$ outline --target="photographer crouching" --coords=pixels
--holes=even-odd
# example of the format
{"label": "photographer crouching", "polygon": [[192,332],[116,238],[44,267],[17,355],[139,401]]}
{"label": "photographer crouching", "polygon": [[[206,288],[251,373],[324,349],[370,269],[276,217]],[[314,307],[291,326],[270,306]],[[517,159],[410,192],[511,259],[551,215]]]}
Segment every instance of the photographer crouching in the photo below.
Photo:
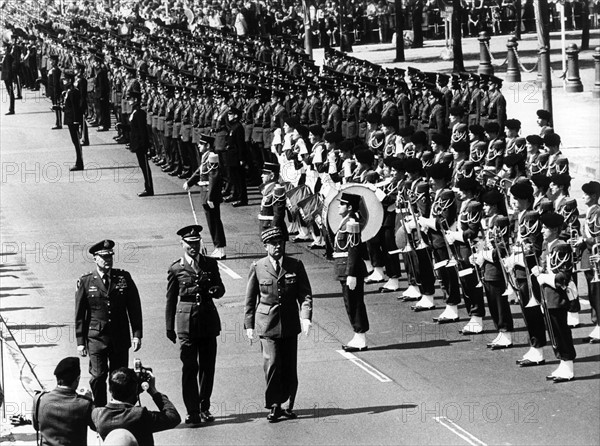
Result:
{"label": "photographer crouching", "polygon": [[[153,433],[174,428],[182,421],[176,409],[167,396],[158,392],[155,386],[155,378],[149,370],[141,367],[136,374],[134,369],[124,368],[119,368],[110,375],[109,382],[109,389],[111,396],[111,400],[105,407],[97,408],[92,411],[92,419],[98,433],[104,441],[111,431],[118,429],[124,429],[132,433],[139,445],[154,445]],[[160,411],[152,411],[135,403],[139,401],[139,396],[145,389],[151,397]]]}

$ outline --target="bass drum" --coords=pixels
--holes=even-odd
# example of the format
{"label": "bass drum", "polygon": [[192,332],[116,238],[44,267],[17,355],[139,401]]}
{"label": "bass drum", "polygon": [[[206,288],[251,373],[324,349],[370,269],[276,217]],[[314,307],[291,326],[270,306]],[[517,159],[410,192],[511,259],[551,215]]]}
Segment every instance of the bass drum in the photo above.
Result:
{"label": "bass drum", "polygon": [[343,192],[361,196],[362,198],[359,209],[361,232],[361,241],[365,242],[375,237],[381,228],[383,223],[384,211],[382,205],[375,192],[377,189],[374,185],[368,184],[359,184],[352,183],[343,185],[337,194],[328,196],[326,201],[327,215],[327,223],[330,229],[335,233],[338,231],[340,223],[342,219],[338,212],[340,199]]}

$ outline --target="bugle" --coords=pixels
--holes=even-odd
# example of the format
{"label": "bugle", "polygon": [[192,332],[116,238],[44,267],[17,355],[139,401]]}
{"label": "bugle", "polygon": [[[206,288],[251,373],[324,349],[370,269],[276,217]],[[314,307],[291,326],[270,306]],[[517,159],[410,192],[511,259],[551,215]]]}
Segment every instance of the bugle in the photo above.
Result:
{"label": "bugle", "polygon": [[[540,289],[541,296],[541,300],[540,304],[543,311],[544,319],[548,332],[550,342],[555,352],[556,352],[558,348],[556,339],[552,325],[551,320],[549,313],[545,296],[545,292],[543,286],[544,285],[539,285]],[[538,260],[536,256],[534,256],[535,262],[539,270],[539,264]]]}

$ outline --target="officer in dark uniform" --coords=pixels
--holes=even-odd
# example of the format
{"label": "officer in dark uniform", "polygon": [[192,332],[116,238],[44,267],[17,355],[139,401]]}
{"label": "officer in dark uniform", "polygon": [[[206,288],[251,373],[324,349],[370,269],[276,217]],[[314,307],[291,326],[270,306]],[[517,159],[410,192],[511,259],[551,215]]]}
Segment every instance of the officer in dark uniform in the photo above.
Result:
{"label": "officer in dark uniform", "polygon": [[58,129],[62,129],[62,116],[60,103],[62,96],[61,70],[58,66],[58,55],[53,55],[50,57],[52,65],[48,75],[48,79],[46,87],[46,95],[52,100],[52,109],[55,113],[56,117],[55,126],[51,129],[55,130]]}
{"label": "officer in dark uniform", "polygon": [[68,127],[72,142],[74,146],[76,154],[76,162],[74,167],[70,168],[71,171],[83,170],[84,166],[82,156],[82,149],[80,140],[79,131],[81,124],[84,119],[83,110],[81,107],[81,95],[78,89],[74,87],[74,81],[75,73],[65,70],[63,79],[64,83],[63,101],[62,99],[64,115],[64,124]]}
{"label": "officer in dark uniform", "polygon": [[75,315],[77,348],[81,356],[90,355],[89,371],[91,376],[90,385],[94,398],[95,406],[100,407],[106,405],[107,400],[106,387],[106,380],[109,372],[128,365],[128,352],[132,344],[129,326],[131,326],[134,352],[141,348],[142,330],[142,314],[140,297],[136,286],[128,271],[112,268],[115,242],[111,240],[104,240],[92,246],[88,252],[94,256],[96,270],[81,276],[78,282],[75,297]]}
{"label": "officer in dark uniform", "polygon": [[152,175],[148,161],[147,154],[150,147],[150,136],[147,125],[146,112],[140,106],[141,96],[141,92],[131,89],[128,93],[129,108],[131,112],[128,116],[127,134],[130,142],[130,150],[135,153],[144,178],[144,190],[137,195],[140,197],[154,196]]}
{"label": "officer in dark uniform", "polygon": [[216,260],[201,254],[200,247],[202,226],[192,224],[177,231],[185,254],[168,268],[166,316],[166,336],[174,344],[179,337],[180,342],[180,358],[183,364],[182,373],[182,393],[187,412],[185,423],[190,424],[198,424],[202,421],[212,422],[214,418],[210,412],[210,399],[213,388],[217,347],[216,339],[221,329],[220,319],[213,300],[222,297],[225,292]]}

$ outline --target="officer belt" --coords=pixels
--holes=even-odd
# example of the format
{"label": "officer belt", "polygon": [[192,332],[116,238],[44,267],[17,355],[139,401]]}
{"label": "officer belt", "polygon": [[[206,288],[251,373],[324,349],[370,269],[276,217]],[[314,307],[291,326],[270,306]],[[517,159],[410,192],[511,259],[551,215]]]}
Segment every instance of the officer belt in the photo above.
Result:
{"label": "officer belt", "polygon": [[209,185],[209,181],[201,181],[196,184],[199,186],[207,186]]}
{"label": "officer belt", "polygon": [[269,220],[273,220],[274,217],[272,216],[268,216],[260,215],[259,213],[258,218],[260,220],[266,221]]}
{"label": "officer belt", "polygon": [[333,258],[344,258],[348,257],[348,253],[346,252],[334,252],[332,255]]}
{"label": "officer belt", "polygon": [[199,304],[203,301],[200,299],[192,298],[180,297],[180,302],[187,303],[197,303]]}

